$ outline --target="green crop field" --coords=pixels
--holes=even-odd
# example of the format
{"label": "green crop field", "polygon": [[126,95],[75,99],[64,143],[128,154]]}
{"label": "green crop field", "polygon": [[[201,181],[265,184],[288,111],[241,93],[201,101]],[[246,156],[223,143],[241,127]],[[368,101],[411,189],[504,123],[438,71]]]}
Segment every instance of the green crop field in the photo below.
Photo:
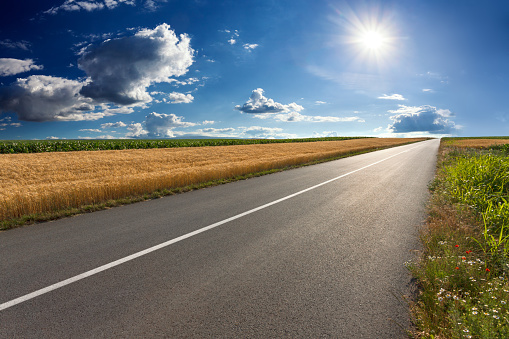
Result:
{"label": "green crop field", "polygon": [[109,150],[138,149],[165,148],[192,147],[240,145],[257,144],[282,143],[307,142],[328,141],[335,141],[364,138],[366,137],[327,137],[325,138],[280,139],[170,139],[155,139],[151,140],[143,139],[124,139],[102,140],[34,140],[12,141],[0,141],[0,154],[32,153],[53,152],[84,151]]}

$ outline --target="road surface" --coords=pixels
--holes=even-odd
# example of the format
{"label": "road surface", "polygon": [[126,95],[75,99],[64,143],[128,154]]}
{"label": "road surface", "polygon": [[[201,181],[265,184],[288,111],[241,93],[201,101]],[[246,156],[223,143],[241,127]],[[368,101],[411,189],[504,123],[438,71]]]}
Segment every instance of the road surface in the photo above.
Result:
{"label": "road surface", "polygon": [[419,248],[418,231],[426,216],[427,185],[433,176],[439,140],[431,140],[302,168],[47,223],[0,232],[0,338],[115,338],[125,337],[266,338],[270,337],[307,338],[327,337],[342,338],[404,338],[409,324],[408,307],[401,299],[409,294],[410,276],[403,263],[415,257],[414,251]]}

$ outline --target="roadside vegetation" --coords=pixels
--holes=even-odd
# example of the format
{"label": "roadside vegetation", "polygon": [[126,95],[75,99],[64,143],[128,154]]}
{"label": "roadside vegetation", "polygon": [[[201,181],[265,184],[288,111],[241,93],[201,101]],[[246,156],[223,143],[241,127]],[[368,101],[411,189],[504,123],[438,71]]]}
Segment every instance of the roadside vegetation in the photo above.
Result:
{"label": "roadside vegetation", "polygon": [[142,149],[191,147],[219,146],[263,144],[328,141],[337,141],[364,138],[367,137],[325,137],[322,138],[282,139],[157,139],[153,140],[141,139],[122,139],[100,140],[44,140],[0,141],[0,154],[34,153],[51,152],[86,151],[109,150]]}
{"label": "roadside vegetation", "polygon": [[423,251],[420,260],[408,265],[418,284],[418,294],[412,306],[412,312],[415,328],[412,334],[414,338],[509,338],[509,138],[460,138],[444,138],[441,143],[436,178],[430,185],[431,196],[427,226],[422,233]]}
{"label": "roadside vegetation", "polygon": [[92,211],[198,188],[295,167],[339,158],[423,140],[423,138],[401,139],[358,138],[345,140],[206,147],[187,147],[156,149],[139,149],[103,151],[58,152],[27,154],[0,154],[0,229],[7,229],[33,222],[50,220],[80,213]]}

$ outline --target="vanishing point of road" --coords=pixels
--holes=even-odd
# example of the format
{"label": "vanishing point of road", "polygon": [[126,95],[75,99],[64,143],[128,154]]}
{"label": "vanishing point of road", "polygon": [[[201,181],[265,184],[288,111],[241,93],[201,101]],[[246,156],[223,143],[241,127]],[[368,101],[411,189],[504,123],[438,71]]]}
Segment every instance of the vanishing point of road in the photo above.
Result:
{"label": "vanishing point of road", "polygon": [[205,338],[319,338],[406,338],[405,331],[410,325],[406,299],[411,293],[411,278],[404,262],[415,258],[415,252],[419,247],[418,231],[426,216],[427,185],[433,177],[439,140],[430,140],[316,165],[65,219],[16,229],[0,233],[0,338],[123,338],[132,337]]}

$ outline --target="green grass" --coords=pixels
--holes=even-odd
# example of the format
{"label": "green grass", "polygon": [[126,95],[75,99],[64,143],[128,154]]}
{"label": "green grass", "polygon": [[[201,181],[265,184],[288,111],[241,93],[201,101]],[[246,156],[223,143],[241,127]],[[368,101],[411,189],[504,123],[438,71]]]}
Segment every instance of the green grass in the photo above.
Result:
{"label": "green grass", "polygon": [[420,289],[419,295],[412,308],[415,326],[414,337],[433,338],[509,338],[509,253],[509,155],[498,148],[486,150],[460,149],[441,146],[438,172],[434,182],[430,186],[432,196],[429,208],[430,212],[426,230],[422,234],[423,254],[418,262],[409,264],[409,268],[418,282]]}
{"label": "green grass", "polygon": [[365,138],[366,137],[329,137],[325,138],[278,139],[156,139],[152,140],[144,139],[125,139],[103,140],[46,140],[0,141],[0,154],[32,153],[53,152],[82,151],[111,150],[134,149],[168,148],[189,147],[216,146],[242,145],[255,144],[283,143],[304,142],[331,141],[336,141]]}

